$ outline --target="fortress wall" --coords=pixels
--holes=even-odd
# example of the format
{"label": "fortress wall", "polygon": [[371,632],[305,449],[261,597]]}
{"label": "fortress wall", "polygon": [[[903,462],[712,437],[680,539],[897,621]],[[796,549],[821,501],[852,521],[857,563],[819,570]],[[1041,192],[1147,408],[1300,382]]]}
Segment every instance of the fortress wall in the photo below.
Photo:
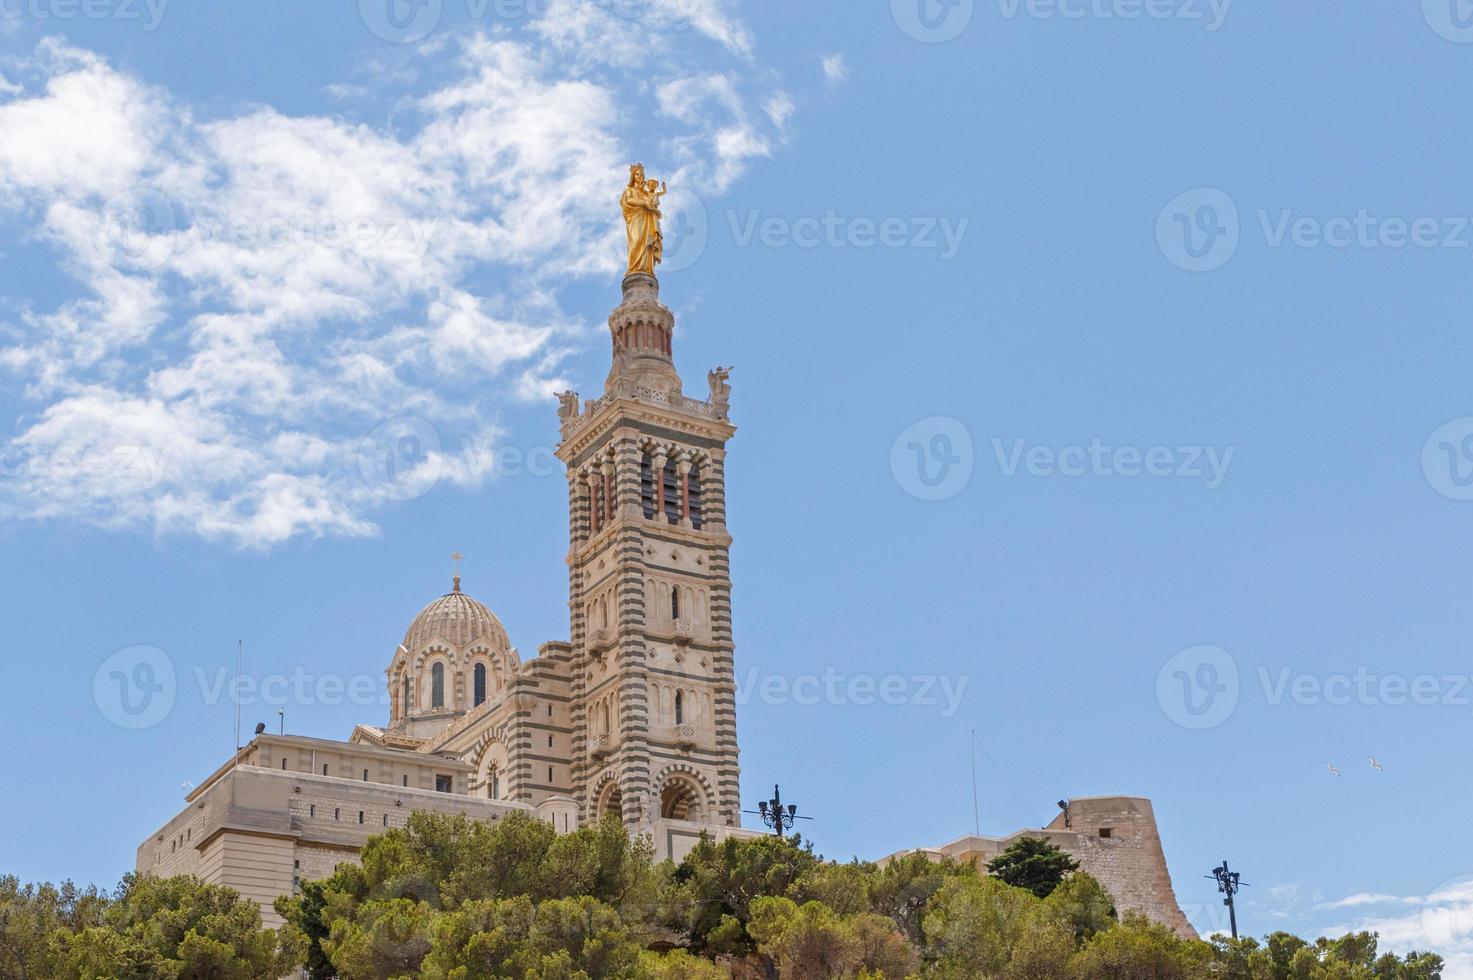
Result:
{"label": "fortress wall", "polygon": [[1023,836],[1043,838],[1063,850],[1080,863],[1080,870],[1096,878],[1114,898],[1118,913],[1137,912],[1189,939],[1198,935],[1179,907],[1169,875],[1151,803],[1148,799],[1128,797],[1096,797],[1071,800],[1067,821],[1063,812],[1045,829],[1020,831],[1003,838],[968,835],[937,848],[922,851],[935,859],[943,856],[976,863],[985,870],[985,865]]}

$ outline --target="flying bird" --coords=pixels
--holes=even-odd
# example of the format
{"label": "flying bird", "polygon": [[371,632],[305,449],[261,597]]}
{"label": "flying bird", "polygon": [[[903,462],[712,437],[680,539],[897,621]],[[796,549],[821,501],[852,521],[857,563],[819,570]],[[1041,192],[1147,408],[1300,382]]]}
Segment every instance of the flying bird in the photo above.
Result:
{"label": "flying bird", "polygon": [[1382,766],[1374,756],[1368,756],[1371,768],[1380,771],[1384,771]]}
{"label": "flying bird", "polygon": [[1326,764],[1330,773],[1337,777],[1341,777],[1341,771],[1331,763],[1327,762]]}

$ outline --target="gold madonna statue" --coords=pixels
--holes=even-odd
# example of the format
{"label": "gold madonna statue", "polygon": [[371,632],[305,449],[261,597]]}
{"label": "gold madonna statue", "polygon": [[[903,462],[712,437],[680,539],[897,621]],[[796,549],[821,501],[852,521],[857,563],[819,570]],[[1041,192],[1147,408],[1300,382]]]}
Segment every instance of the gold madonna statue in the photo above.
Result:
{"label": "gold madonna statue", "polygon": [[646,180],[644,165],[637,163],[630,167],[630,180],[620,199],[623,216],[626,223],[626,235],[628,254],[627,274],[644,274],[652,276],[663,257],[663,241],[660,226],[661,217],[660,200],[667,192],[665,184],[652,179]]}

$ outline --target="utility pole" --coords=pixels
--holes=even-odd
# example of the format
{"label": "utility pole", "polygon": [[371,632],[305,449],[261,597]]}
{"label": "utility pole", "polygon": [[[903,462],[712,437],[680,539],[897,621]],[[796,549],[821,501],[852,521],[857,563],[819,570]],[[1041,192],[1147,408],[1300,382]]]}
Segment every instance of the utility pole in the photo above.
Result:
{"label": "utility pole", "polygon": [[1235,941],[1238,937],[1235,910],[1235,896],[1239,889],[1246,886],[1240,882],[1240,873],[1230,871],[1226,859],[1221,865],[1213,869],[1212,875],[1204,877],[1214,878],[1218,882],[1219,892],[1225,895],[1223,903],[1228,908],[1230,916],[1230,925],[1232,937]]}

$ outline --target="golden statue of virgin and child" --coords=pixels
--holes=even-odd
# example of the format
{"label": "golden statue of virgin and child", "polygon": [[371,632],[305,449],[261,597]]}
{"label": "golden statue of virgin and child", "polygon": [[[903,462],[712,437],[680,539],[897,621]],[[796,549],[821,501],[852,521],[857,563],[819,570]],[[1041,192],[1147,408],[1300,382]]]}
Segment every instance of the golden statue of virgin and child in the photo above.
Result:
{"label": "golden statue of virgin and child", "polygon": [[642,274],[654,276],[655,268],[663,259],[663,241],[660,226],[661,219],[660,200],[667,192],[665,183],[646,178],[643,164],[636,163],[630,167],[630,180],[620,199],[621,208],[626,225],[628,260],[627,274]]}

